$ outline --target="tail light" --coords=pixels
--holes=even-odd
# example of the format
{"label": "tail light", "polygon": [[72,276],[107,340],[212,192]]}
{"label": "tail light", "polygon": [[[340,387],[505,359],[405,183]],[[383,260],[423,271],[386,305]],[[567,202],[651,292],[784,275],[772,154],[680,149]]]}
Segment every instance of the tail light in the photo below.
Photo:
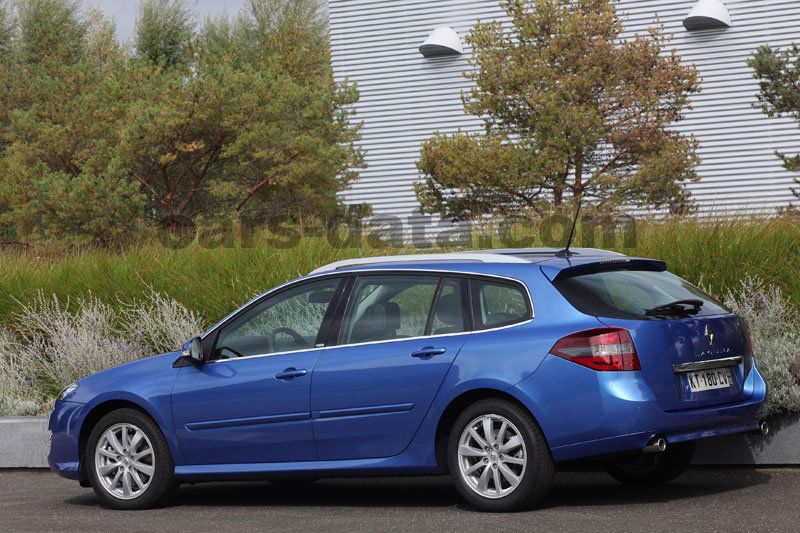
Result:
{"label": "tail light", "polygon": [[562,358],[597,371],[634,371],[641,370],[640,363],[632,338],[627,330],[619,328],[600,328],[575,333],[560,339],[551,350],[552,354]]}

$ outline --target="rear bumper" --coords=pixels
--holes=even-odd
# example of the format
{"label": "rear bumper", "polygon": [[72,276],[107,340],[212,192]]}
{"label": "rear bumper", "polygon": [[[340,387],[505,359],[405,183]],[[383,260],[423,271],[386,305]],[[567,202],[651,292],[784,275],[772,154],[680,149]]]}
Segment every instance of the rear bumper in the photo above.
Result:
{"label": "rear bumper", "polygon": [[[561,461],[580,459],[638,450],[646,446],[655,435],[664,436],[669,444],[756,430],[767,413],[767,384],[754,366],[744,384],[745,399],[738,402],[676,411],[663,411],[639,373],[586,373],[582,367],[553,358],[546,360],[533,376],[516,387],[521,394],[532,402],[532,408],[550,445],[554,460]],[[580,385],[558,395],[559,401],[553,402],[554,385],[566,382],[576,382]]]}
{"label": "rear bumper", "polygon": [[664,436],[668,443],[674,443],[752,431],[759,429],[759,423],[766,415],[766,402],[760,402],[747,402],[734,405],[679,413],[665,413],[646,430],[634,433],[619,435],[560,446],[552,449],[553,456],[558,461],[571,460],[638,450],[646,446],[655,435]]}

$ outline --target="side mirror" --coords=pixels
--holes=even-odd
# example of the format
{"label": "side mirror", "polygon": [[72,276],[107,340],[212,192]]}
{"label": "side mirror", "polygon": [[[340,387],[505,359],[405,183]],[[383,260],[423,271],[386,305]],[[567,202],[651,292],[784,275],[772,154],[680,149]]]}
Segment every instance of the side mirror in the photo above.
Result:
{"label": "side mirror", "polygon": [[206,354],[204,354],[200,337],[196,337],[187,342],[183,351],[182,355],[192,361],[194,364],[201,365],[206,362]]}

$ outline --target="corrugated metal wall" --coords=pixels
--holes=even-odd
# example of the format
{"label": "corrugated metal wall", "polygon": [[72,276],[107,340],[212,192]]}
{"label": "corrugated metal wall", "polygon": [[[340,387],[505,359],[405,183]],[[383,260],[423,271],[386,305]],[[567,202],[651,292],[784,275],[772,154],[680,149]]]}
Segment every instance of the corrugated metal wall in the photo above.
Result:
{"label": "corrugated metal wall", "polygon": [[[358,119],[364,122],[363,148],[367,149],[367,170],[362,171],[361,178],[344,196],[348,203],[368,202],[377,212],[408,217],[418,208],[412,185],[419,177],[415,166],[421,143],[436,131],[480,130],[480,121],[464,113],[459,94],[469,86],[462,73],[468,67],[466,57],[427,59],[418,54],[418,47],[435,26],[452,26],[463,38],[477,20],[504,19],[498,0],[328,0],[335,77],[358,81],[362,98],[357,105]],[[800,41],[800,2],[788,0],[730,0],[725,2],[732,14],[733,28],[687,32],[681,22],[696,1],[692,0],[624,0],[619,3],[629,34],[643,31],[658,19],[675,38],[673,44],[684,60],[698,65],[704,91],[693,98],[694,108],[676,128],[696,135],[701,143],[701,182],[688,186],[704,214],[718,214],[750,211],[773,212],[791,201],[792,176],[783,170],[773,151],[800,152],[800,129],[789,119],[769,119],[752,107],[758,87],[745,61],[759,44],[786,46],[794,39]]]}

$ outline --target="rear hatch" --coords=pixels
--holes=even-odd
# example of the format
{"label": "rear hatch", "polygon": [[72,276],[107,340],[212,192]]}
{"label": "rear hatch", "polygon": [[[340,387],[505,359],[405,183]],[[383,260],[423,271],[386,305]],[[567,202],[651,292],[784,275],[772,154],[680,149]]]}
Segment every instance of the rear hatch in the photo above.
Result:
{"label": "rear hatch", "polygon": [[744,399],[743,384],[751,366],[751,356],[747,336],[740,319],[722,304],[684,280],[666,271],[666,265],[657,261],[637,260],[617,264],[606,263],[563,269],[556,274],[546,272],[562,295],[579,311],[594,316],[607,325],[625,328],[631,333],[640,362],[643,376],[663,410],[671,411],[730,403]]}

